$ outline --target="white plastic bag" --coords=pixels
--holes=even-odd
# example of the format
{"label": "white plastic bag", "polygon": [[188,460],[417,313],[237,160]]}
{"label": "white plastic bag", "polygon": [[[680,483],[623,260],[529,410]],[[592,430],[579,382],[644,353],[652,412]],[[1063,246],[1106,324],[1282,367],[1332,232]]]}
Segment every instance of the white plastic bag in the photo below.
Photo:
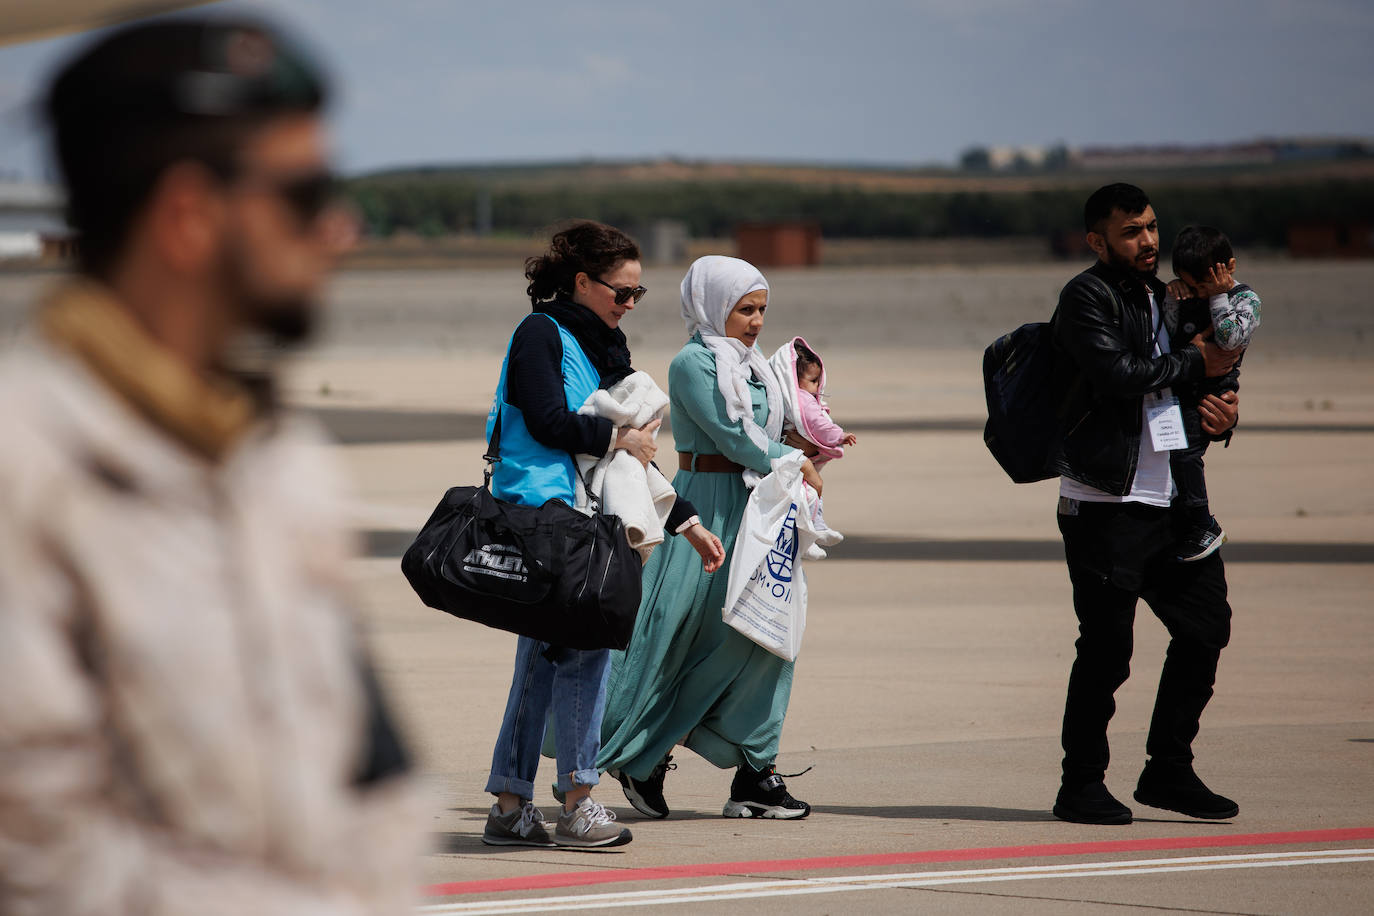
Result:
{"label": "white plastic bag", "polygon": [[772,461],[772,471],[758,482],[749,495],[733,550],[723,613],[723,621],[770,652],[790,661],[797,658],[805,625],[807,589],[801,557],[816,539],[801,472],[802,454],[795,452]]}

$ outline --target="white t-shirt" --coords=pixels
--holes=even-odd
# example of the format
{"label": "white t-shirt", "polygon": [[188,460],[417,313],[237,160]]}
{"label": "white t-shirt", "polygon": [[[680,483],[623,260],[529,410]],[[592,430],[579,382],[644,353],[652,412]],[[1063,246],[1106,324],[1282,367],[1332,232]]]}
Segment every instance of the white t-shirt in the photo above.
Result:
{"label": "white t-shirt", "polygon": [[[1146,411],[1141,409],[1140,447],[1137,468],[1131,491],[1125,496],[1114,495],[1061,475],[1060,496],[1081,501],[1118,503],[1137,502],[1167,509],[1176,490],[1170,470],[1170,451],[1154,451]],[[1151,319],[1155,340],[1153,355],[1157,357],[1170,352],[1168,335],[1162,332],[1162,321],[1158,306],[1152,293],[1148,293],[1150,305]],[[1154,397],[1166,398],[1171,396],[1171,389],[1166,387],[1156,392],[1145,395],[1147,402]]]}

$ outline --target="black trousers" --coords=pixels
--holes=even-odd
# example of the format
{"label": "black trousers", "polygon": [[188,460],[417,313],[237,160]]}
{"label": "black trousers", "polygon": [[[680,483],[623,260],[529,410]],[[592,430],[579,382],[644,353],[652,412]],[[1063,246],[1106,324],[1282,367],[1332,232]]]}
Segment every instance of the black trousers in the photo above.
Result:
{"label": "black trousers", "polygon": [[1102,781],[1110,759],[1106,728],[1115,710],[1114,692],[1129,676],[1136,604],[1142,597],[1168,630],[1170,638],[1147,740],[1147,752],[1154,764],[1189,766],[1193,758],[1191,747],[1204,708],[1211,698],[1220,653],[1229,640],[1231,612],[1220,551],[1196,563],[1178,563],[1172,559],[1173,536],[1169,510],[1135,503],[1093,503],[1061,499],[1058,521],[1064,543],[1079,631],[1063,717],[1063,776],[1066,786]]}
{"label": "black trousers", "polygon": [[1187,448],[1170,452],[1171,471],[1178,493],[1174,501],[1174,507],[1183,511],[1192,526],[1205,527],[1211,519],[1205,477],[1205,464],[1204,459],[1210,440],[1202,429],[1200,417],[1196,403],[1182,405],[1183,426],[1189,444]]}

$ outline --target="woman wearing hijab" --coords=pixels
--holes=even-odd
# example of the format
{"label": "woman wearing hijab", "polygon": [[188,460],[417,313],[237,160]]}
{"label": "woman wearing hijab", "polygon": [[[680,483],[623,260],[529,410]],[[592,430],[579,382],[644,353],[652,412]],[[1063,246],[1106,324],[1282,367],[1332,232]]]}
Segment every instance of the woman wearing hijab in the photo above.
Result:
{"label": "woman wearing hijab", "polygon": [[[670,814],[662,791],[672,749],[678,742],[721,768],[736,768],[724,817],[802,818],[811,806],[792,797],[774,767],[794,666],[755,644],[724,623],[721,614],[729,575],[728,562],[715,574],[707,573],[683,545],[670,542],[657,550],[646,565],[640,609],[629,649],[613,653],[599,767],[614,774],[637,811],[658,819]],[[694,261],[681,285],[682,311],[690,339],[669,365],[669,396],[680,469],[673,482],[674,490],[694,503],[706,527],[721,534],[729,558],[748,497],[744,472],[769,473],[771,460],[795,451],[780,442],[784,409],[781,394],[762,352],[755,345],[767,310],[768,285],[761,272],[743,260],[710,255]],[[808,458],[802,469],[807,481],[820,490],[821,480]]]}
{"label": "woman wearing hijab", "polygon": [[[547,253],[525,262],[532,311],[514,331],[501,373],[487,431],[488,438],[498,417],[501,423],[500,460],[494,467],[491,486],[498,499],[536,507],[553,498],[575,505],[576,470],[573,455],[604,456],[610,449],[624,449],[647,466],[655,452],[656,419],[641,429],[615,427],[610,419],[575,413],[596,389],[609,387],[631,374],[630,352],[618,323],[647,292],[640,284],[640,253],[634,242],[618,230],[595,222],[580,222],[554,235]],[[616,824],[614,814],[589,797],[599,777],[596,765],[610,651],[560,648],[522,636],[518,638],[514,675],[486,789],[496,796],[482,836],[488,845],[600,847],[630,843],[632,833]],[[565,804],[551,831],[533,802],[533,786],[550,711],[554,727],[558,773],[555,790]],[[686,500],[678,499],[664,529],[679,534],[707,568],[714,569],[724,557],[719,540],[701,525],[695,509]]]}

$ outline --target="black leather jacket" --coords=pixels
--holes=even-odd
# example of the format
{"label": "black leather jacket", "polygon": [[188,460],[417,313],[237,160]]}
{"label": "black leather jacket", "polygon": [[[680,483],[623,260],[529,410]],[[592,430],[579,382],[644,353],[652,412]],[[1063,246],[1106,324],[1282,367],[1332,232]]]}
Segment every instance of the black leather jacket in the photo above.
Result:
{"label": "black leather jacket", "polygon": [[[1063,394],[1061,418],[1062,446],[1055,465],[1060,474],[1119,497],[1130,493],[1139,458],[1144,394],[1163,388],[1201,380],[1205,375],[1204,359],[1197,347],[1189,346],[1159,357],[1153,357],[1154,339],[1147,289],[1162,305],[1166,286],[1155,278],[1146,279],[1098,262],[1064,286],[1053,322],[1057,358],[1055,384]],[[1116,294],[1111,297],[1087,275],[1094,275]]]}

